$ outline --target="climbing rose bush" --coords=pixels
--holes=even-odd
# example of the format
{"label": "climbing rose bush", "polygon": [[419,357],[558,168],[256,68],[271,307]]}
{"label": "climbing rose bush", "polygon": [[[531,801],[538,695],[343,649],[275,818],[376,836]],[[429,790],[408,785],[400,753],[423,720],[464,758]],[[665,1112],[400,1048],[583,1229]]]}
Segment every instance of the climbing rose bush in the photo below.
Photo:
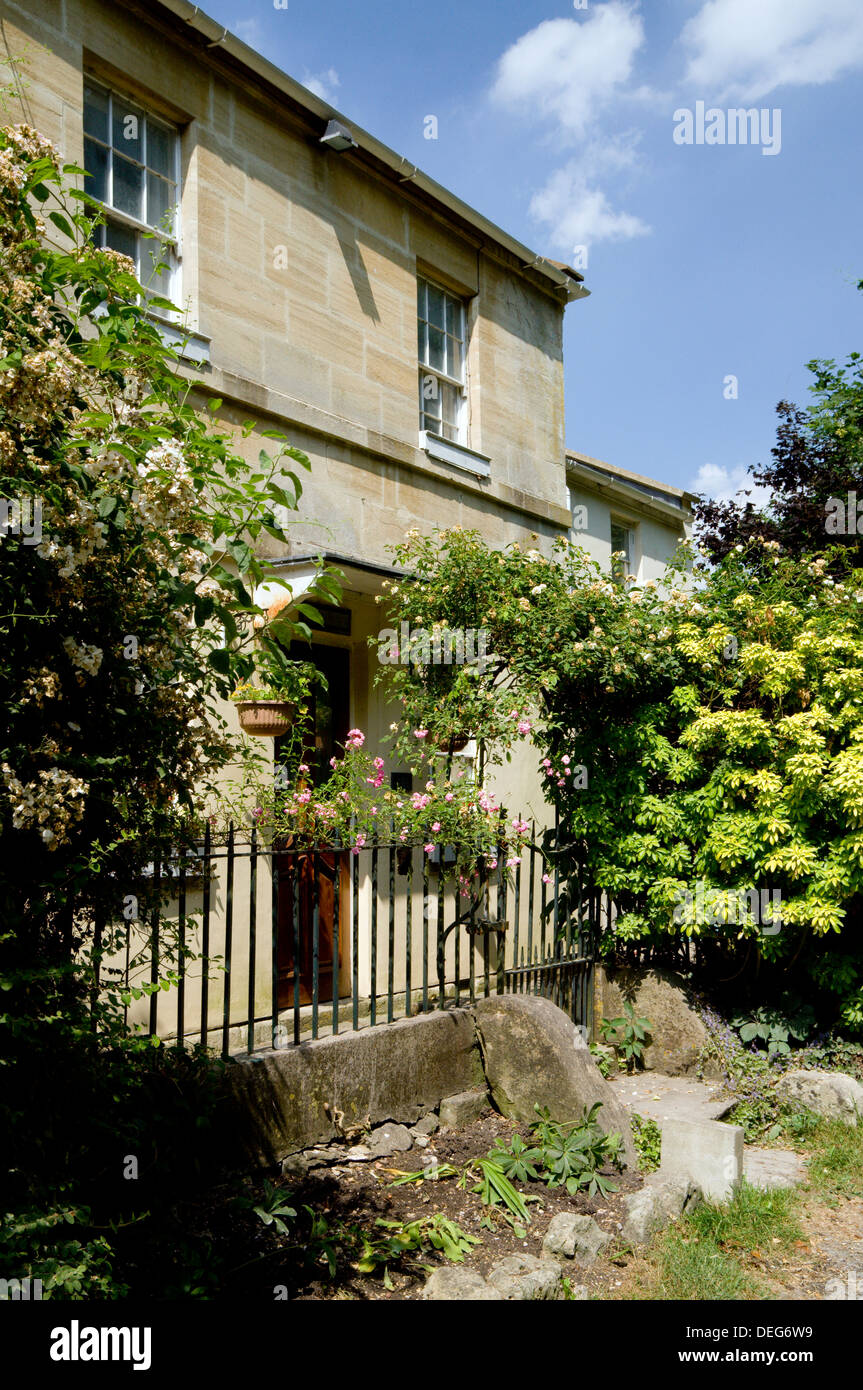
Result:
{"label": "climbing rose bush", "polygon": [[301,489],[296,470],[309,462],[282,439],[250,465],[239,451],[237,438],[214,423],[219,401],[204,403],[146,310],[166,310],[164,300],[144,301],[130,262],[113,251],[95,249],[90,232],[97,210],[75,186],[84,172],[60,164],[54,147],[26,125],[0,130],[0,698],[5,715],[0,745],[0,888],[8,931],[0,956],[8,963],[69,957],[86,942],[95,920],[117,918],[130,893],[146,905],[153,846],[183,836],[197,796],[229,761],[243,757],[245,745],[230,737],[217,703],[254,672],[262,651],[272,663],[285,662],[280,643],[309,627],[286,616],[256,632],[250,591],[270,573],[254,549],[263,531],[283,538],[282,519],[296,508]]}
{"label": "climbing rose bush", "polygon": [[506,872],[517,864],[530,828],[520,817],[510,817],[494,796],[476,784],[470,768],[448,772],[443,755],[430,765],[423,789],[410,792],[385,789],[384,760],[367,752],[364,732],[354,728],[348,735],[342,756],[331,759],[329,776],[319,785],[314,784],[311,766],[305,761],[286,763],[276,779],[250,778],[223,791],[209,813],[210,825],[220,834],[230,825],[255,827],[268,838],[303,844],[331,844],[334,837],[357,854],[372,840],[408,846],[420,844],[428,855],[441,846],[452,846],[456,856],[443,859],[442,872],[460,877],[463,888],[474,881],[480,862],[486,870]]}

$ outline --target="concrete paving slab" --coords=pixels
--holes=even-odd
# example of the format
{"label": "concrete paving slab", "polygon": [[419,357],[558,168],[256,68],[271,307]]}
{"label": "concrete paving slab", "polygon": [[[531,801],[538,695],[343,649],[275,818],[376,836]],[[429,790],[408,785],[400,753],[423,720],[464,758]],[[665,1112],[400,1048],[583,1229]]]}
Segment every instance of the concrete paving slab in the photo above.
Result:
{"label": "concrete paving slab", "polygon": [[[696,1121],[722,1120],[733,1106],[733,1100],[719,1097],[717,1087],[690,1077],[672,1077],[654,1072],[642,1072],[631,1076],[621,1074],[609,1079],[616,1095],[625,1107],[661,1124],[668,1120]],[[806,1180],[806,1165],[800,1155],[790,1150],[744,1146],[743,1161],[743,1175],[752,1184],[766,1189],[796,1185]]]}
{"label": "concrete paving slab", "polygon": [[743,1174],[747,1181],[754,1186],[766,1189],[795,1186],[806,1180],[806,1163],[799,1154],[790,1150],[748,1146],[744,1148],[743,1165]]}
{"label": "concrete paving slab", "polygon": [[655,1120],[661,1125],[663,1120],[676,1119],[693,1121],[718,1120],[728,1113],[734,1102],[729,1099],[719,1099],[716,1087],[691,1077],[673,1077],[654,1072],[643,1072],[630,1076],[621,1074],[609,1079],[618,1098],[628,1109]]}

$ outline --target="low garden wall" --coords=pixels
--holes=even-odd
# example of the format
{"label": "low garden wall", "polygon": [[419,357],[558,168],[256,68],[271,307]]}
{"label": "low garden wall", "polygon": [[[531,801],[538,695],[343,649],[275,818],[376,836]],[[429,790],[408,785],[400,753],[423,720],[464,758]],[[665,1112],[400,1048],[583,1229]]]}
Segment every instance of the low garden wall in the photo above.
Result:
{"label": "low garden wall", "polygon": [[547,1106],[556,1121],[580,1120],[583,1107],[602,1101],[598,1121],[604,1130],[622,1133],[627,1160],[635,1162],[627,1114],[596,1066],[581,1034],[565,1013],[543,997],[504,995],[483,999],[470,1008],[449,1009],[253,1056],[229,1065],[230,1100],[227,1129],[230,1140],[254,1166],[272,1167],[299,1150],[337,1138],[345,1129],[388,1121],[412,1123],[447,1097],[473,1089],[487,1089],[496,1108],[514,1119],[533,1121],[535,1104]]}

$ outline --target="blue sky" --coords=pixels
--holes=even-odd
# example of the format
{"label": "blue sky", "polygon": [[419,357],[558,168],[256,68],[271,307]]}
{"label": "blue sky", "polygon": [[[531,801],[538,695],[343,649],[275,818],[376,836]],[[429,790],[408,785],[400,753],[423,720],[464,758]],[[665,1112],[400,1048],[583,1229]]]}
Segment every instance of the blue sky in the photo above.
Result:
{"label": "blue sky", "polygon": [[[204,9],[244,40],[535,250],[571,262],[581,246],[591,298],[569,306],[565,333],[567,445],[664,481],[716,495],[733,494],[749,464],[767,459],[774,437],[777,400],[806,402],[810,358],[843,356],[862,345],[860,296],[854,287],[863,274],[860,135],[863,119],[863,0],[587,0],[583,8],[550,0],[464,0],[458,4],[412,0],[290,0],[283,10],[269,0],[205,0]],[[729,108],[768,112],[757,143],[677,143],[685,132],[681,110],[696,112],[697,102],[724,115],[707,119],[718,136]],[[438,139],[424,138],[426,116],[437,116]]]}

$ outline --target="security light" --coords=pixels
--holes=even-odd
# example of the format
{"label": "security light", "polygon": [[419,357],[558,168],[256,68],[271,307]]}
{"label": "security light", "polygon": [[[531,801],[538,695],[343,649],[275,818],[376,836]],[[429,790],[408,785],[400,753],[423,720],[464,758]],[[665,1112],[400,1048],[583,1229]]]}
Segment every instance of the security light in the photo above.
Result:
{"label": "security light", "polygon": [[328,124],[325,132],[320,141],[336,152],[342,152],[357,147],[357,142],[348,128],[342,123],[332,118]]}

